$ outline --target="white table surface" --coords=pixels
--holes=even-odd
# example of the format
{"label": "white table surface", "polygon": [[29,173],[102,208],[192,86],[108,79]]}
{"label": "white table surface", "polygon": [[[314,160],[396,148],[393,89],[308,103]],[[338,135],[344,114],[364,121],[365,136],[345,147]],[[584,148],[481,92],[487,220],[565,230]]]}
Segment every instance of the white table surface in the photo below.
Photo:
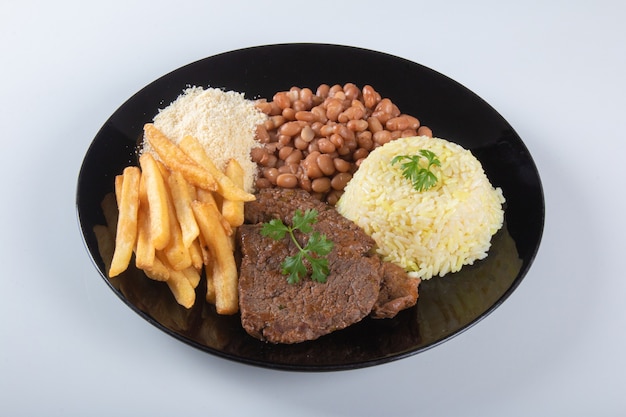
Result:
{"label": "white table surface", "polygon": [[[276,2],[156,1],[54,1],[6,0],[0,3],[1,178],[0,230],[0,416],[272,415],[287,416],[617,416],[626,413],[626,279],[622,270],[624,255],[626,67],[626,4],[619,1],[442,1],[394,3],[359,1]],[[386,52],[424,64],[464,84],[496,108],[520,134],[535,159],[542,178],[546,202],[546,221],[541,249],[523,283],[501,307],[470,330],[434,349],[399,361],[360,370],[325,373],[301,373],[270,370],[232,362],[196,350],[159,331],[135,314],[110,291],[90,262],[80,236],[75,208],[76,181],[80,165],[90,142],[109,115],[130,96],[156,78],[187,63],[228,50],[282,42],[320,42],[357,46]]]}

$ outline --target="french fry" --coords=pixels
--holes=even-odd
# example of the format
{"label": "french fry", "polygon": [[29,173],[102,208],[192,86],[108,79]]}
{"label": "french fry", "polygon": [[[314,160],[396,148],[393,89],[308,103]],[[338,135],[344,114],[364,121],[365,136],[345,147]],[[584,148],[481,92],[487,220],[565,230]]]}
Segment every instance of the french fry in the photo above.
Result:
{"label": "french fry", "polygon": [[167,246],[163,249],[168,261],[172,268],[179,271],[188,268],[192,263],[188,248],[184,245],[181,227],[176,217],[174,204],[172,200],[171,195],[168,188],[167,193],[167,200],[168,210],[171,214],[169,219],[170,221],[170,238]]}
{"label": "french fry", "polygon": [[200,273],[192,266],[191,266],[181,271],[185,276],[188,280],[194,289],[199,285],[200,279]]}
{"label": "french fry", "polygon": [[213,191],[217,190],[217,184],[215,179],[208,170],[199,165],[184,152],[152,124],[144,124],[144,137],[152,147],[163,163],[172,171],[181,171],[186,180],[197,187]]}
{"label": "french fry", "polygon": [[150,214],[147,206],[140,203],[138,214],[138,227],[137,240],[135,248],[135,265],[140,269],[144,270],[152,268],[155,260],[155,248],[152,241],[151,236]]}
{"label": "french fry", "polygon": [[215,303],[217,314],[235,314],[238,310],[238,278],[236,265],[233,251],[229,240],[219,219],[221,215],[217,209],[211,204],[198,201],[193,201],[192,207],[202,235],[203,235],[215,263],[212,276],[215,289]]}
{"label": "french fry", "polygon": [[221,214],[214,196],[211,192],[205,190],[199,189],[197,192],[197,201],[204,203],[209,204],[214,207],[219,214],[218,218],[227,235],[228,236],[232,236],[233,232],[232,228],[230,224]]}
{"label": "french fry", "polygon": [[134,166],[124,168],[123,175],[122,184],[120,188],[120,195],[116,197],[119,202],[119,211],[115,244],[115,249],[109,271],[109,277],[114,277],[126,270],[130,262],[136,241],[137,233],[137,218],[139,206],[139,184],[141,173],[139,168]]}
{"label": "french fry", "polygon": [[203,259],[203,263],[204,265],[208,265],[211,259],[210,253],[206,242],[203,235],[201,233],[198,238],[198,243],[199,243],[202,254]]}
{"label": "french fry", "polygon": [[206,294],[205,298],[208,303],[215,305],[216,303],[216,295],[214,279],[214,274],[216,273],[215,269],[216,263],[209,259],[205,266],[205,275],[207,287]]}
{"label": "french fry", "polygon": [[158,281],[163,281],[163,282],[168,280],[170,275],[170,269],[161,261],[160,257],[155,254],[154,260],[151,266],[143,270],[146,275],[151,279]]}
{"label": "french fry", "polygon": [[[188,248],[192,263],[192,266],[198,270],[201,270],[204,264],[204,259],[202,249],[200,245],[200,240],[197,238],[192,242]],[[195,222],[195,217],[194,220]]]}
{"label": "french fry", "polygon": [[181,173],[177,171],[172,171],[168,178],[168,184],[172,200],[174,204],[175,213],[181,228],[183,243],[185,247],[189,248],[199,235],[199,228],[195,219],[191,206],[192,198],[190,193],[188,184]]}
{"label": "french fry", "polygon": [[180,141],[178,145],[187,156],[205,169],[210,172],[217,182],[217,192],[225,198],[234,201],[253,201],[256,197],[234,184],[232,180],[216,167],[216,165],[206,152],[200,142],[193,136],[187,135]]}
{"label": "french fry", "polygon": [[171,231],[170,230],[170,215],[174,215],[170,211],[168,205],[168,197],[165,183],[154,157],[150,153],[145,153],[140,156],[139,160],[145,183],[145,189],[147,197],[149,209],[150,226],[150,234],[154,247],[158,250],[162,249],[169,243]]}
{"label": "french fry", "polygon": [[195,302],[195,290],[183,272],[172,269],[168,279],[166,282],[177,302],[185,308],[191,308]]}
{"label": "french fry", "polygon": [[190,308],[195,302],[195,290],[184,273],[182,271],[174,269],[169,263],[165,254],[162,250],[156,253],[156,258],[164,267],[168,273],[168,277],[165,281],[178,304],[179,304],[186,308]]}
{"label": "french fry", "polygon": [[123,174],[122,176],[122,174],[115,176],[115,181],[114,186],[116,201],[117,206],[119,207],[120,203],[120,197],[122,193]]}
{"label": "french fry", "polygon": [[[230,200],[225,198],[222,203],[221,211],[223,216],[232,227],[237,227],[243,224],[244,220],[244,201],[238,200]],[[239,188],[243,189],[244,183],[244,171],[240,164],[234,159],[230,159],[227,164],[225,170],[225,175]]]}

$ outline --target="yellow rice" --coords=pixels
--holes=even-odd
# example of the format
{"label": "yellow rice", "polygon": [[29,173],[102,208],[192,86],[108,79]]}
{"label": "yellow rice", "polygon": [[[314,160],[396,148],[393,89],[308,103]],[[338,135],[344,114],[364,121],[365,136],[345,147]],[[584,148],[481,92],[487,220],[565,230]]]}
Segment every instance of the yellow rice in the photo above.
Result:
{"label": "yellow rice", "polygon": [[[457,272],[464,266],[486,257],[491,244],[491,237],[502,227],[504,216],[502,205],[505,201],[500,188],[494,188],[488,180],[480,163],[469,151],[454,143],[439,138],[411,137],[398,139],[374,150],[362,163],[336,206],[339,213],[356,223],[376,241],[378,253],[386,260],[401,266],[412,276],[427,279],[437,275],[442,276],[450,272]],[[430,167],[438,178],[437,184],[429,190],[418,192],[402,174],[400,163],[391,166],[391,159],[397,155],[417,155],[421,149],[427,149],[435,153],[441,162],[441,167]]]}

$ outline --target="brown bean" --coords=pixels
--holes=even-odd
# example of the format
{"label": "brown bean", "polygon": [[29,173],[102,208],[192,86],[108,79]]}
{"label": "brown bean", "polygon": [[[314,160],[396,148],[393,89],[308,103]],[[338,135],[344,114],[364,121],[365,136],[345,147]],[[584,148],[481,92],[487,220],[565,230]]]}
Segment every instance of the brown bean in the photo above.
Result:
{"label": "brown bean", "polygon": [[311,108],[310,112],[316,116],[316,119],[322,123],[326,123],[328,120],[326,116],[326,109],[321,105],[319,105],[312,108]]}
{"label": "brown bean", "polygon": [[306,142],[310,142],[315,136],[315,132],[311,126],[307,125],[302,128],[302,129],[300,133],[300,137]]}
{"label": "brown bean", "polygon": [[279,175],[278,175],[276,179],[276,185],[283,188],[295,188],[298,184],[298,180],[296,176],[296,175],[289,173],[283,173]]}
{"label": "brown bean", "polygon": [[311,89],[306,87],[301,89],[299,95],[299,99],[306,105],[306,109],[311,109],[313,105],[313,93]]}
{"label": "brown bean", "polygon": [[304,150],[308,148],[309,144],[309,142],[305,141],[301,136],[297,136],[293,141],[295,148],[302,150]]}
{"label": "brown bean", "polygon": [[255,180],[255,187],[258,189],[270,188],[272,186],[271,182],[267,179],[263,177],[260,177]]}
{"label": "brown bean", "polygon": [[342,123],[346,123],[350,120],[354,120],[361,119],[366,113],[359,107],[355,106],[351,106],[342,112],[338,117],[338,121]]}
{"label": "brown bean", "polygon": [[299,164],[303,157],[302,151],[298,149],[296,149],[287,156],[285,160],[285,164]]}
{"label": "brown bean", "polygon": [[265,178],[272,184],[276,185],[276,180],[279,174],[279,170],[277,168],[271,167],[273,168],[266,168],[262,170],[263,176]]}
{"label": "brown bean", "polygon": [[367,121],[363,119],[359,119],[357,120],[349,120],[346,125],[348,129],[349,129],[354,132],[362,132],[368,129],[369,125]]}
{"label": "brown bean", "polygon": [[359,148],[355,150],[353,154],[353,159],[356,161],[360,159],[362,159],[368,156],[369,153],[368,150],[367,150],[363,148]]}
{"label": "brown bean", "polygon": [[317,162],[317,159],[321,153],[317,151],[315,151],[308,154],[307,156],[301,163],[304,173],[307,177],[312,179],[321,177],[323,174]]}
{"label": "brown bean", "polygon": [[300,90],[301,90],[300,87],[294,86],[292,86],[287,93],[292,103],[299,98]]}
{"label": "brown bean", "polygon": [[380,145],[384,145],[392,140],[391,133],[390,131],[384,130],[380,130],[382,131],[375,132],[373,135],[373,140],[376,144]]}
{"label": "brown bean", "polygon": [[343,94],[345,99],[345,95],[343,91],[343,87],[342,86],[338,84],[334,84],[334,85],[330,87],[328,95],[330,96],[328,97],[333,97],[338,94]]}
{"label": "brown bean", "polygon": [[295,174],[297,173],[299,169],[299,165],[297,164],[287,164],[286,162],[286,164],[278,168],[277,168],[279,173],[288,173]]}
{"label": "brown bean", "polygon": [[298,98],[292,103],[292,107],[295,111],[296,113],[298,112],[307,110],[307,106],[306,105],[303,101]]}
{"label": "brown bean", "polygon": [[336,170],[335,166],[333,162],[333,157],[329,154],[320,154],[317,159],[317,163],[319,167],[323,174],[329,176],[334,174]]}
{"label": "brown bean", "polygon": [[365,106],[369,109],[374,109],[375,107],[381,99],[380,94],[374,90],[374,88],[370,85],[365,85],[362,90],[363,101]]}
{"label": "brown bean", "polygon": [[399,109],[387,98],[383,98],[378,104],[373,112],[372,111],[372,116],[377,118],[383,125],[390,119],[400,115]]}
{"label": "brown bean", "polygon": [[284,109],[290,107],[291,103],[291,101],[287,92],[278,92],[273,96],[273,100],[277,105],[280,109]]}
{"label": "brown bean", "polygon": [[291,136],[287,135],[280,134],[279,136],[278,134],[277,140],[281,147],[284,146],[290,145],[292,141],[292,140]]}
{"label": "brown bean", "polygon": [[400,115],[400,111],[398,107],[388,98],[383,98],[377,105],[374,112],[379,112],[387,114],[392,117],[396,117]]}
{"label": "brown bean", "polygon": [[350,173],[344,172],[342,172],[337,174],[332,178],[331,183],[331,187],[336,190],[343,190],[349,181],[351,180],[352,176]]}
{"label": "brown bean", "polygon": [[420,126],[417,131],[417,135],[419,136],[423,136],[432,137],[432,131],[429,127],[425,126]]}
{"label": "brown bean", "polygon": [[419,129],[420,123],[418,119],[412,116],[408,115],[399,115],[401,116],[394,117],[390,119],[385,123],[385,127],[389,130],[394,130]]}
{"label": "brown bean", "polygon": [[302,177],[298,178],[298,184],[302,190],[303,189],[304,191],[311,192],[312,190],[312,180],[306,177]]}
{"label": "brown bean", "polygon": [[327,84],[320,84],[317,89],[316,91],[316,95],[322,98],[324,98],[328,97],[330,88],[331,87]]}
{"label": "brown bean", "polygon": [[318,139],[315,139],[309,143],[307,149],[306,147],[306,151],[309,155],[310,154],[314,152],[319,152],[318,141]]}
{"label": "brown bean", "polygon": [[349,172],[351,168],[351,166],[350,162],[340,158],[335,158],[334,160],[333,158],[333,163],[337,171],[342,172]]}
{"label": "brown bean", "polygon": [[273,107],[271,102],[265,100],[263,101],[258,101],[255,103],[255,107],[260,111],[268,115],[271,113]]}
{"label": "brown bean", "polygon": [[250,155],[252,161],[256,163],[258,163],[262,160],[264,156],[268,154],[267,150],[265,148],[261,147],[256,147],[251,150]]}
{"label": "brown bean", "polygon": [[294,148],[290,146],[283,146],[278,152],[278,158],[284,161],[294,150]]}
{"label": "brown bean", "polygon": [[334,133],[335,133],[335,128],[336,124],[334,123],[328,123],[326,124],[320,128],[320,135],[328,137]]}
{"label": "brown bean", "polygon": [[401,137],[412,137],[417,135],[417,131],[414,129],[406,129],[401,132]]}
{"label": "brown bean", "polygon": [[284,109],[283,108],[281,115],[288,121],[292,121],[296,120],[295,118],[296,110],[293,108],[289,107]]}
{"label": "brown bean", "polygon": [[264,167],[275,167],[278,159],[275,155],[271,154],[265,154],[258,163],[260,165]]}
{"label": "brown bean", "polygon": [[335,127],[335,133],[339,134],[340,136],[344,138],[344,140],[350,140],[355,139],[355,135],[354,131],[350,130],[345,124],[337,124]]}
{"label": "brown bean", "polygon": [[350,154],[351,153],[351,149],[347,146],[344,144],[345,145],[337,149],[337,153],[341,156],[345,156],[344,157]]}
{"label": "brown bean", "polygon": [[326,194],[326,202],[330,205],[334,207],[344,192],[340,190],[334,190],[335,189],[332,190]]}
{"label": "brown bean", "polygon": [[327,99],[326,112],[326,116],[328,120],[336,122],[338,119],[339,114],[343,111],[343,104],[341,100],[334,98]]}
{"label": "brown bean", "polygon": [[264,124],[260,124],[256,126],[255,131],[255,139],[261,143],[266,143],[270,142],[270,137],[269,133],[265,127]]}
{"label": "brown bean", "polygon": [[329,139],[325,138],[321,138],[318,142],[318,146],[321,153],[326,153],[326,154],[334,152],[336,150],[336,146]]}
{"label": "brown bean", "polygon": [[367,131],[359,132],[356,137],[358,146],[369,151],[373,148],[373,144],[372,133],[373,132],[365,130]]}
{"label": "brown bean", "polygon": [[265,128],[269,131],[275,129],[276,129],[285,123],[285,118],[281,115],[275,115],[266,120],[265,125],[264,123]]}
{"label": "brown bean", "polygon": [[344,138],[340,135],[336,133],[334,133],[330,135],[329,139],[331,143],[336,147],[334,148],[339,148],[343,146],[345,141],[344,142]]}
{"label": "brown bean", "polygon": [[278,129],[278,133],[282,135],[293,136],[297,135],[301,131],[302,127],[299,121],[291,121],[284,124]]}
{"label": "brown bean", "polygon": [[317,120],[310,125],[310,127],[316,136],[323,136],[321,133],[321,128],[325,125]]}
{"label": "brown bean", "polygon": [[310,111],[302,110],[295,112],[295,116],[296,120],[300,121],[304,121],[310,123],[311,123],[317,120],[317,116],[313,113]]}
{"label": "brown bean", "polygon": [[369,117],[367,120],[369,128],[369,130],[373,133],[375,133],[380,131],[384,129],[382,124],[378,118],[374,117]]}
{"label": "brown bean", "polygon": [[351,99],[349,100],[355,100],[359,98],[360,92],[359,88],[353,83],[347,83],[343,85],[343,90],[347,98]]}
{"label": "brown bean", "polygon": [[328,192],[331,188],[331,182],[330,178],[326,177],[322,177],[312,180],[311,184],[311,188],[313,192],[319,193],[323,193]]}

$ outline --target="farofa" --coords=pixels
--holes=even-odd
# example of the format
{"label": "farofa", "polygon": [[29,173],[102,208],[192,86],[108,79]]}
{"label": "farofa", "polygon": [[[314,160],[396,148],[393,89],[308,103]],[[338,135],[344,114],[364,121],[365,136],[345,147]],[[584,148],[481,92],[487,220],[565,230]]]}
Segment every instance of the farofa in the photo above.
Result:
{"label": "farofa", "polygon": [[[502,205],[505,201],[501,189],[492,187],[480,163],[469,151],[454,143],[442,139],[423,137],[400,138],[374,150],[363,162],[346,188],[336,207],[340,213],[363,228],[377,242],[377,251],[385,260],[401,265],[411,276],[427,279],[458,271],[464,266],[486,257],[491,244],[491,237],[502,227],[504,216]],[[391,165],[393,156],[417,154],[420,149],[428,149],[435,153],[441,162],[441,167],[432,167],[438,178],[437,184],[429,190],[418,192],[413,189],[411,183],[402,176],[399,164]]]}

